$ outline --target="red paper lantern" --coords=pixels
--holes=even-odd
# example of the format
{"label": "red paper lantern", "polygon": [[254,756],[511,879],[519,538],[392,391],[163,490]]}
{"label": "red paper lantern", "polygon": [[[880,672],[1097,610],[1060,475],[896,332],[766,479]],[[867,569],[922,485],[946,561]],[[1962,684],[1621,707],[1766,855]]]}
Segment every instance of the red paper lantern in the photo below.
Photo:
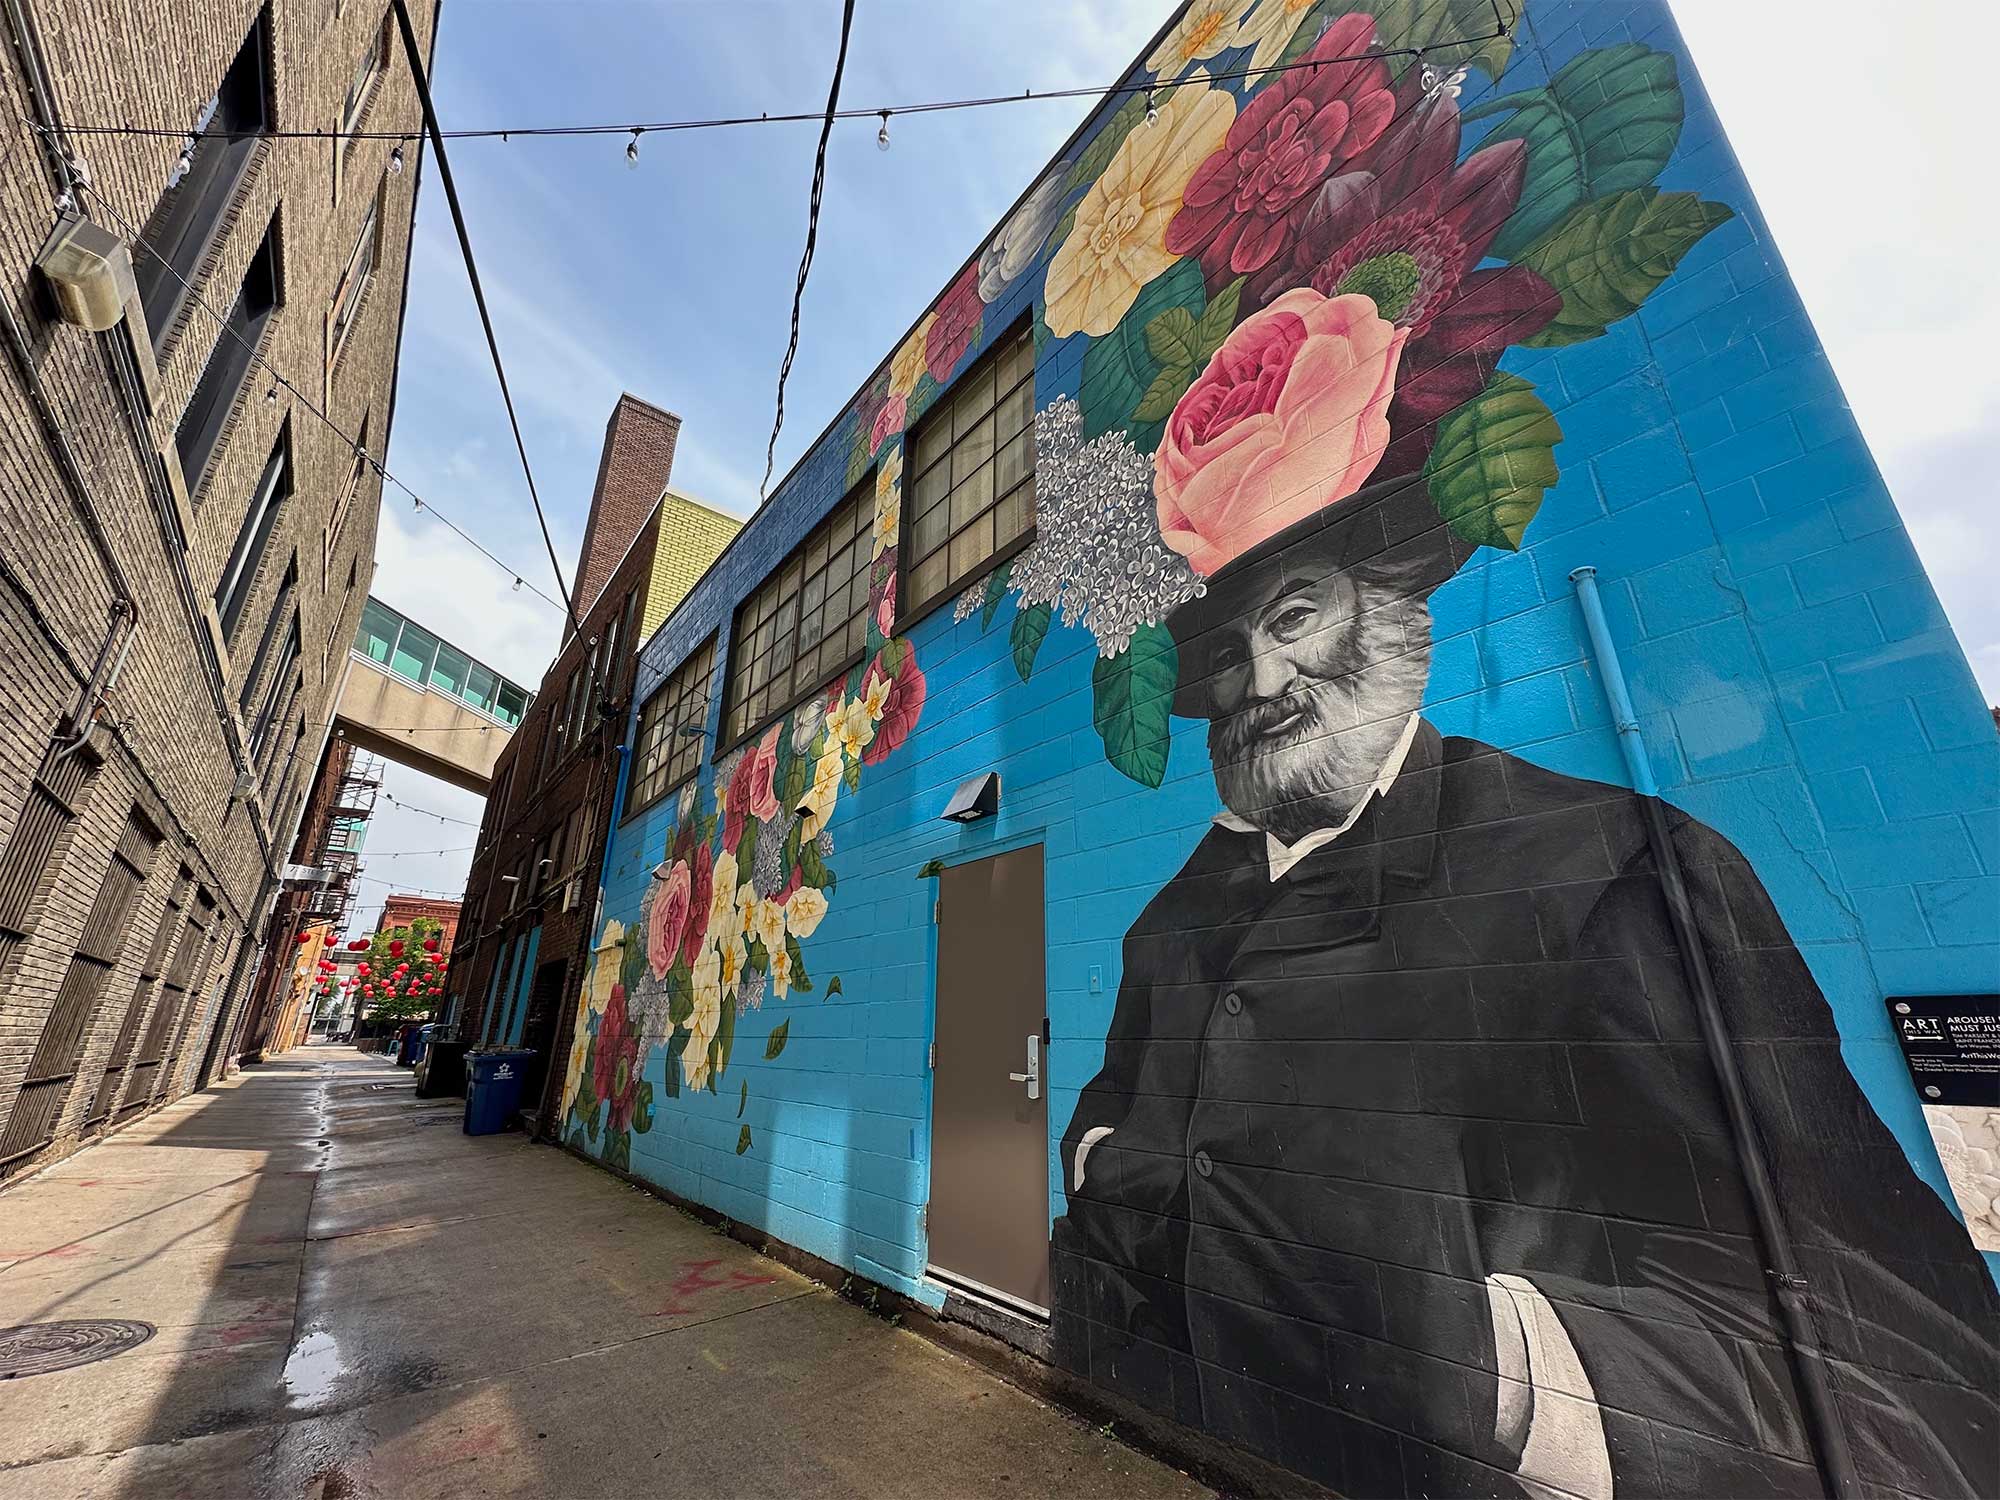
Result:
{"label": "red paper lantern", "polygon": [[309,931],[304,931],[299,933],[296,940],[298,944],[302,946],[310,944],[313,940],[313,934]]}
{"label": "red paper lantern", "polygon": [[368,986],[363,986],[363,995],[367,998],[373,998],[374,994],[374,987],[370,985]]}
{"label": "red paper lantern", "polygon": [[347,945],[349,951],[365,951],[369,946],[368,940],[359,938],[350,941]]}
{"label": "red paper lantern", "polygon": [[439,937],[433,936],[423,942],[423,947],[425,952],[433,954],[437,953],[442,945]]}
{"label": "red paper lantern", "polygon": [[400,957],[404,949],[404,943],[400,940],[392,940],[388,946],[388,951],[392,957]]}
{"label": "red paper lantern", "polygon": [[368,963],[364,962],[357,965],[357,973],[363,976],[368,976],[371,972],[371,967]]}

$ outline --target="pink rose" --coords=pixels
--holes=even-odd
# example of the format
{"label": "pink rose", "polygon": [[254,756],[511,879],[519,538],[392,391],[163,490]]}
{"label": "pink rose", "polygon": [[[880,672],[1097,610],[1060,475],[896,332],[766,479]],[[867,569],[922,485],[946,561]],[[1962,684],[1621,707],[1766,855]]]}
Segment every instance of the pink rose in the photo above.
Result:
{"label": "pink rose", "polygon": [[939,385],[947,384],[952,372],[977,335],[985,308],[978,291],[978,265],[971,264],[939,300],[926,342],[926,368]]}
{"label": "pink rose", "polygon": [[646,942],[648,962],[654,979],[663,979],[674,964],[690,909],[692,877],[689,865],[684,861],[675,862],[654,897],[648,916]]}
{"label": "pink rose", "polygon": [[906,422],[907,396],[902,393],[893,393],[876,414],[871,428],[870,455],[876,452],[887,438],[902,431]]}
{"label": "pink rose", "polygon": [[1234,330],[1172,412],[1156,454],[1156,491],[1163,538],[1198,574],[1209,575],[1285,528],[1357,491],[1377,465],[1390,438],[1387,408],[1394,394],[1398,362],[1408,332],[1380,317],[1371,299],[1358,293],[1329,297],[1303,287],[1283,294]]}
{"label": "pink rose", "polygon": [[894,614],[894,602],[896,594],[896,575],[891,573],[876,604],[876,624],[881,635],[886,639],[893,634]]}

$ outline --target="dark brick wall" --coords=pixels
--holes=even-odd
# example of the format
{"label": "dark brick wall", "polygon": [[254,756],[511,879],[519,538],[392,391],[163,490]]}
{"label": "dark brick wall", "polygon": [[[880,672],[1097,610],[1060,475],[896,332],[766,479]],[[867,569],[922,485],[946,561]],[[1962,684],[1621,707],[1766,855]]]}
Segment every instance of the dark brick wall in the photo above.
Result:
{"label": "dark brick wall", "polygon": [[653,513],[669,480],[680,426],[680,418],[627,393],[622,395],[608,420],[605,441],[578,564],[573,596],[579,611],[592,609],[610,574]]}

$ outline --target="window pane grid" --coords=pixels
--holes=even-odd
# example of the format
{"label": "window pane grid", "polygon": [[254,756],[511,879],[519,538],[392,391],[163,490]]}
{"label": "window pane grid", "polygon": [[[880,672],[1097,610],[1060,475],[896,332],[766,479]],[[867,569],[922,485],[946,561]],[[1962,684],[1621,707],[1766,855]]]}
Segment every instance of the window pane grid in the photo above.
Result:
{"label": "window pane grid", "polygon": [[907,482],[906,524],[909,564],[904,599],[919,609],[948,589],[978,573],[990,559],[1028,533],[1034,524],[1032,334],[1025,327],[989,353],[924,420],[911,442],[914,474]]}
{"label": "window pane grid", "polygon": [[859,650],[865,633],[870,557],[868,517],[872,517],[872,480],[868,480],[845,497],[739,610],[731,663],[725,740],[736,741],[758,724],[817,689]]}
{"label": "window pane grid", "polygon": [[[711,637],[657,689],[641,710],[636,761],[629,804],[631,812],[643,809],[692,776],[698,768],[708,710],[715,641]],[[693,734],[681,734],[683,727],[696,730]]]}

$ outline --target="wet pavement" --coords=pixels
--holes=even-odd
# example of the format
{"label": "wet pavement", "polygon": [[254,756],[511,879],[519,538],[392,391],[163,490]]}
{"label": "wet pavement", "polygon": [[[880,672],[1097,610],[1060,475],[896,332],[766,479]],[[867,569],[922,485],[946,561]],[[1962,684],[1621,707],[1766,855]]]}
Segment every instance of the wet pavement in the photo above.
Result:
{"label": "wet pavement", "polygon": [[409,1072],[340,1046],[303,1048],[169,1107],[0,1196],[0,1499],[227,1497],[630,1496],[685,1487],[707,1496],[1160,1496],[1204,1494],[1194,1483],[595,1168],[514,1135],[470,1139],[459,1131],[461,1101],[415,1099]]}

